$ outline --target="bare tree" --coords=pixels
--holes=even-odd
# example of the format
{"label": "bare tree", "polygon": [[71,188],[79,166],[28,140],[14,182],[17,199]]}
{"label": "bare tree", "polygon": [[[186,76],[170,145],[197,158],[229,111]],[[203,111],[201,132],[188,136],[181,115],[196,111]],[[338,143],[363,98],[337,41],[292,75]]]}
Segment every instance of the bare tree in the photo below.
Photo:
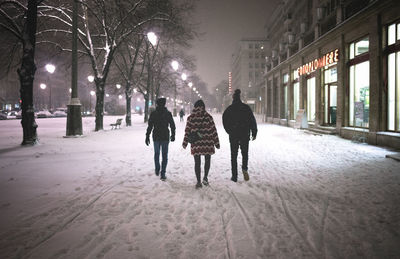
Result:
{"label": "bare tree", "polygon": [[[161,5],[157,5],[157,0],[116,1],[98,0],[82,0],[79,13],[80,20],[78,23],[78,37],[81,47],[80,52],[87,56],[90,61],[91,68],[93,72],[96,89],[96,120],[95,131],[102,130],[103,126],[104,99],[106,82],[115,53],[125,40],[133,34],[140,33],[143,26],[153,21],[170,21],[169,10],[164,10],[161,8],[170,7],[166,0],[160,1]],[[49,27],[41,32],[46,42],[58,45],[62,50],[67,50],[60,41],[52,41],[51,38],[55,33],[60,33],[71,34],[71,8],[67,5],[55,6],[47,5],[43,7],[41,14],[49,19],[53,19],[53,28]]]}
{"label": "bare tree", "polygon": [[21,124],[23,129],[23,138],[22,145],[32,145],[36,144],[38,140],[37,133],[37,126],[34,115],[33,98],[33,82],[36,70],[35,59],[36,34],[37,28],[37,10],[42,0],[28,0],[26,5],[25,1],[9,0],[4,0],[0,2],[0,26],[17,40],[13,46],[13,50],[15,51],[20,48],[22,49],[22,53],[20,63],[20,68],[17,70],[20,82],[20,91],[22,114]]}

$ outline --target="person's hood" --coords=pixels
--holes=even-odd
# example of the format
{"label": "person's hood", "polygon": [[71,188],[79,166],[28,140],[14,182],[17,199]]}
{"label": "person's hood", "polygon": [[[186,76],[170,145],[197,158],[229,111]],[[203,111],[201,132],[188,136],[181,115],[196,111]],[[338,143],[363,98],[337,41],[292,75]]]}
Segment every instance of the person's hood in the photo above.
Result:
{"label": "person's hood", "polygon": [[192,110],[192,114],[194,114],[196,116],[201,116],[205,114],[206,112],[204,107],[202,106],[198,106],[200,107],[196,107]]}

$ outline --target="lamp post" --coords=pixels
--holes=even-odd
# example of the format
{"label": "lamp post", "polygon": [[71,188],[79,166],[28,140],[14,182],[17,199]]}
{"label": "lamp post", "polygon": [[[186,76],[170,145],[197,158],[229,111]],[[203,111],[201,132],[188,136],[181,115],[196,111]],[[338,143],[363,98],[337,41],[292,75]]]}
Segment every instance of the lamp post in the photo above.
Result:
{"label": "lamp post", "polygon": [[77,37],[78,28],[78,0],[73,0],[72,25],[72,58],[71,81],[71,98],[68,107],[67,124],[66,135],[67,137],[72,136],[82,135],[82,124],[81,105],[80,101],[78,97],[78,90],[77,86],[78,76],[77,46],[77,42],[78,36]]}
{"label": "lamp post", "polygon": [[92,108],[91,103],[92,95],[93,97],[95,93],[92,89],[90,92],[90,114],[92,112]]}
{"label": "lamp post", "polygon": [[[47,76],[47,80],[49,87],[49,111],[51,111],[52,107],[51,89],[51,84],[49,82],[49,76]],[[47,64],[45,67],[45,69],[46,69],[48,73],[53,74],[56,68],[55,66],[51,64]]]}
{"label": "lamp post", "polygon": [[[176,83],[175,81],[174,90],[174,103],[173,116],[176,116],[177,115],[176,108]],[[179,63],[178,62],[174,60],[174,61],[171,62],[171,65],[174,71],[177,71],[179,67]]]}
{"label": "lamp post", "polygon": [[[47,86],[45,85],[47,84],[41,83],[40,86],[41,89],[44,90],[45,90]],[[42,95],[41,96],[41,107],[42,105],[41,109],[43,109],[43,99],[44,99]]]}
{"label": "lamp post", "polygon": [[[92,96],[96,93],[92,90],[90,92],[90,110],[88,111],[92,112],[91,103]],[[91,83],[94,81],[94,76],[90,75],[87,77],[87,78],[90,84]]]}
{"label": "lamp post", "polygon": [[189,109],[189,113],[192,109],[192,91],[193,83],[191,82],[189,82],[188,85],[190,89],[190,94]]}

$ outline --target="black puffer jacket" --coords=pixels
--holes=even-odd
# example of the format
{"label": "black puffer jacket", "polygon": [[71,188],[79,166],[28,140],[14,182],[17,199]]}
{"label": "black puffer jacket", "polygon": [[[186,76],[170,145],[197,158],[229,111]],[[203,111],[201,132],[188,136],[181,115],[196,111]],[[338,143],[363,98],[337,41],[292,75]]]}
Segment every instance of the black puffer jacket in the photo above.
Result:
{"label": "black puffer jacket", "polygon": [[146,135],[148,138],[153,130],[153,141],[169,141],[170,138],[168,126],[169,125],[171,129],[171,136],[175,136],[175,125],[171,112],[170,112],[164,107],[156,107],[156,110],[151,113],[148,121],[148,125],[146,133]]}
{"label": "black puffer jacket", "polygon": [[243,103],[239,100],[234,100],[232,104],[224,111],[223,116],[223,125],[225,130],[229,135],[231,140],[232,138],[237,139],[241,139],[250,138],[250,132],[254,138],[257,134],[257,124],[255,118],[251,109],[248,105]]}

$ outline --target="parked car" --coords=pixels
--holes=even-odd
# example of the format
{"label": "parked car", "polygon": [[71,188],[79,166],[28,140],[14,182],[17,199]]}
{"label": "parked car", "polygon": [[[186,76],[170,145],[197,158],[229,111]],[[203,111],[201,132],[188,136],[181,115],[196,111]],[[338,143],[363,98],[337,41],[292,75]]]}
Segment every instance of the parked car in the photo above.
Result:
{"label": "parked car", "polygon": [[63,111],[57,110],[52,114],[56,117],[67,117],[67,113]]}
{"label": "parked car", "polygon": [[37,118],[51,118],[55,116],[47,110],[42,110],[36,113]]}
{"label": "parked car", "polygon": [[22,110],[21,110],[17,112],[16,119],[22,119]]}
{"label": "parked car", "polygon": [[0,120],[7,120],[7,115],[3,113],[0,113]]}
{"label": "parked car", "polygon": [[8,119],[16,119],[17,113],[17,111],[10,111],[9,113],[8,111],[7,118]]}

